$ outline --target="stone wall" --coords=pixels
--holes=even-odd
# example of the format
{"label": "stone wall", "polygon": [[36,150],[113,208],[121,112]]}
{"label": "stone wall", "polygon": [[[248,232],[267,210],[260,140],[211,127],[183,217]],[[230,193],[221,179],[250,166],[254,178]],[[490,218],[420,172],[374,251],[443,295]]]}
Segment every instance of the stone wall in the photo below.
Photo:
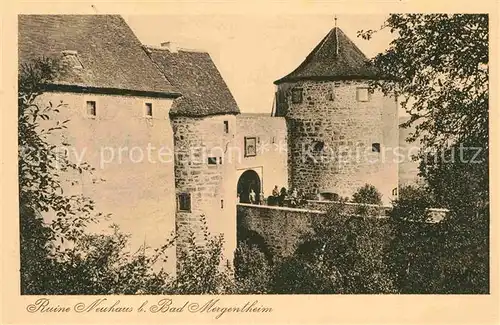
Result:
{"label": "stone wall", "polygon": [[388,217],[391,210],[392,210],[392,206],[384,205],[366,204],[346,202],[328,201],[308,200],[305,206],[306,209],[310,209],[314,210],[325,211],[325,212],[335,208],[338,208],[340,212],[349,215],[357,215],[361,214],[373,217]]}
{"label": "stone wall", "polygon": [[[327,201],[308,201],[307,208],[303,209],[260,205],[254,205],[241,203],[237,205],[238,241],[249,240],[254,244],[258,245],[260,250],[271,260],[292,255],[303,240],[313,234],[313,223],[319,221],[323,218],[328,217],[328,210],[341,204],[339,202]],[[390,220],[389,213],[392,207],[352,203],[343,203],[341,212],[346,218],[353,217],[360,220],[367,220],[363,217],[369,216],[369,220],[377,220],[384,223]],[[449,210],[445,209],[431,208],[426,211],[428,219],[424,224],[433,224],[441,222],[448,216]],[[356,212],[359,207],[367,207],[365,215],[361,216]]]}
{"label": "stone wall", "polygon": [[[54,125],[57,120],[62,121],[68,119],[67,128],[52,135],[48,141],[59,147],[63,141],[70,144],[67,156],[74,162],[80,161],[89,163],[95,170],[92,177],[77,173],[61,173],[65,194],[84,194],[95,201],[95,211],[112,214],[110,220],[101,220],[97,225],[91,225],[90,230],[100,231],[107,230],[110,223],[116,223],[122,231],[131,235],[129,249],[134,253],[143,243],[153,248],[163,245],[175,229],[175,190],[173,152],[173,136],[168,113],[172,104],[172,99],[110,95],[48,92],[39,97],[40,106],[45,107],[50,101],[55,106],[61,102],[65,105],[59,108],[60,113],[54,113],[49,121],[43,121],[41,127],[46,128]],[[96,101],[96,116],[88,116],[86,101]],[[153,117],[145,117],[145,103],[152,103]],[[165,266],[174,270],[173,263]],[[94,183],[93,178],[99,180]]]}
{"label": "stone wall", "polygon": [[[181,211],[177,208],[176,228],[181,241],[185,238],[189,231],[193,231],[202,241],[200,230],[200,216],[205,215],[209,232],[213,235],[224,234],[226,242],[225,253],[226,257],[231,258],[236,245],[236,191],[235,164],[227,149],[234,147],[236,120],[235,115],[220,115],[200,118],[182,117],[172,118],[172,126],[174,134],[174,141],[176,150],[175,171],[176,194],[189,193],[191,200],[191,211]],[[209,157],[213,157],[217,160],[215,164],[209,164]],[[228,124],[228,131],[226,134],[224,124],[226,120]]]}
{"label": "stone wall", "polygon": [[438,223],[445,220],[449,216],[450,210],[442,208],[429,208],[424,212],[426,212],[426,216],[427,218],[426,222],[429,223]]}
{"label": "stone wall", "polygon": [[[288,187],[287,148],[287,132],[285,119],[281,117],[273,117],[260,114],[242,114],[237,116],[236,122],[237,122],[236,146],[240,152],[240,158],[237,164],[237,179],[246,170],[255,170],[261,179],[261,189],[266,197],[272,194],[274,186],[289,188]],[[258,150],[255,157],[244,157],[244,141],[245,137],[256,137]]]}
{"label": "stone wall", "polygon": [[[316,187],[322,192],[333,192],[343,196],[350,196],[360,187],[367,183],[376,186],[382,194],[384,203],[388,204],[393,197],[393,189],[397,188],[398,168],[391,151],[386,153],[386,148],[393,149],[398,144],[397,104],[395,98],[385,97],[380,91],[369,95],[369,101],[363,102],[357,100],[357,87],[368,87],[368,83],[361,81],[299,81],[293,84],[287,83],[279,84],[279,91],[286,93],[287,107],[286,116],[288,132],[288,152],[289,186],[313,192]],[[293,103],[290,88],[302,88],[302,103]],[[381,148],[380,152],[372,152],[372,143],[380,143]]]}
{"label": "stone wall", "polygon": [[266,247],[262,248],[264,251],[268,250],[273,257],[288,256],[292,254],[301,242],[302,236],[312,233],[311,226],[312,219],[317,218],[323,218],[325,214],[323,211],[278,207],[244,204],[238,204],[237,208],[239,233],[240,241],[242,232],[246,233],[250,232],[256,234],[262,238]]}

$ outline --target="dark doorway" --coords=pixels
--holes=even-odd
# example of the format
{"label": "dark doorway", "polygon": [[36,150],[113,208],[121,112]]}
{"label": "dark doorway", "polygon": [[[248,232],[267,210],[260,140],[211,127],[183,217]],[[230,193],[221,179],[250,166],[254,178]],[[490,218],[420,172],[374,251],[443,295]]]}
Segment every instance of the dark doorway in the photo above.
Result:
{"label": "dark doorway", "polygon": [[247,170],[241,175],[238,181],[237,188],[237,193],[239,194],[241,203],[250,203],[249,195],[252,188],[256,195],[256,200],[259,201],[261,185],[260,179],[257,173],[253,170]]}

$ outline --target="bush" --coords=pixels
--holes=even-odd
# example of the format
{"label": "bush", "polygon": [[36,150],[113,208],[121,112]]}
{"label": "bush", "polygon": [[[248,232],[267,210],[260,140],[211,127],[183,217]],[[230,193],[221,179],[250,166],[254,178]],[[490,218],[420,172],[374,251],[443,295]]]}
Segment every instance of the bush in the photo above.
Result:
{"label": "bush", "polygon": [[375,186],[369,184],[365,184],[364,186],[358,189],[356,193],[353,194],[352,202],[356,203],[373,204],[381,205],[382,203],[382,197],[381,193],[377,190]]}
{"label": "bush", "polygon": [[387,258],[391,228],[386,220],[371,218],[350,217],[342,214],[343,207],[338,206],[329,211],[324,218],[317,219],[313,225],[314,233],[303,239],[304,243],[300,245],[294,255],[284,260],[282,264],[277,267],[273,281],[274,286],[273,290],[277,293],[342,294],[393,293],[398,290],[394,285],[392,275],[387,265]]}
{"label": "bush", "polygon": [[[180,294],[210,294],[233,293],[236,291],[233,279],[233,270],[226,260],[224,262],[223,249],[224,240],[223,235],[213,236],[209,233],[204,216],[201,216],[201,224],[203,225],[199,234],[190,231],[188,238],[183,243],[183,247],[177,250],[177,272],[176,277],[169,289],[169,293]],[[200,243],[199,238],[204,238]]]}
{"label": "bush", "polygon": [[399,190],[399,194],[397,199],[393,201],[393,209],[391,213],[391,217],[398,219],[415,222],[423,222],[427,221],[426,213],[426,209],[432,207],[434,203],[431,192],[424,187],[417,185],[407,185],[401,187]]}
{"label": "bush", "polygon": [[369,208],[364,204],[369,204],[382,205],[382,199],[381,201],[382,196],[375,186],[369,184],[365,184],[365,185],[357,190],[353,195],[352,202],[361,204],[355,208],[355,213],[362,216],[366,216],[369,215]]}
{"label": "bush", "polygon": [[235,272],[235,278],[238,289],[238,293],[245,294],[257,294],[268,293],[271,279],[271,266],[265,254],[261,251],[257,245],[253,245],[247,241],[243,242],[240,242],[236,251],[234,260]]}
{"label": "bush", "polygon": [[489,287],[489,256],[488,252],[489,242],[488,238],[489,220],[488,209],[477,209],[474,215],[466,216],[461,209],[459,214],[452,209],[450,218],[436,224],[426,223],[425,209],[435,205],[433,197],[427,188],[413,185],[401,188],[399,198],[394,203],[394,208],[391,215],[394,235],[391,242],[390,258],[388,264],[395,277],[397,285],[402,293],[413,294],[433,293],[438,294],[488,293]]}

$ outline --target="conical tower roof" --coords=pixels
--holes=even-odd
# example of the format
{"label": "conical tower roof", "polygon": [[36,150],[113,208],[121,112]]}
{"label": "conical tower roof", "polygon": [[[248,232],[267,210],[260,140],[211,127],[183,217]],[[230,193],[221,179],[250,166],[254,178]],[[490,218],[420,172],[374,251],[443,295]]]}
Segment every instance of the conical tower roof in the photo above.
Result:
{"label": "conical tower roof", "polygon": [[360,79],[381,79],[382,77],[369,61],[362,51],[348,38],[340,28],[334,27],[313,50],[299,66],[294,71],[273,83],[277,84],[288,81],[307,80],[337,80]]}

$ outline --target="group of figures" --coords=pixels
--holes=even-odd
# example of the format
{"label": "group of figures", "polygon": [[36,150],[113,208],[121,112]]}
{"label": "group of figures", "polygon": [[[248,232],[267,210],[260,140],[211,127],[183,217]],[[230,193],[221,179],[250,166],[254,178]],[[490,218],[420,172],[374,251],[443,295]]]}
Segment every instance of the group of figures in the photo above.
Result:
{"label": "group of figures", "polygon": [[283,186],[279,191],[277,184],[272,191],[272,195],[267,198],[267,205],[274,206],[279,206],[296,207],[305,204],[307,200],[305,193],[300,189],[298,190],[295,188],[288,190]]}
{"label": "group of figures", "polygon": [[258,195],[252,188],[248,195],[248,202],[243,202],[239,193],[238,198],[239,202],[245,203],[274,206],[279,206],[296,207],[300,205],[305,204],[307,200],[306,196],[302,190],[292,189],[288,191],[285,187],[282,187],[280,191],[277,185],[273,189],[272,194],[266,198],[263,192],[260,192]]}

